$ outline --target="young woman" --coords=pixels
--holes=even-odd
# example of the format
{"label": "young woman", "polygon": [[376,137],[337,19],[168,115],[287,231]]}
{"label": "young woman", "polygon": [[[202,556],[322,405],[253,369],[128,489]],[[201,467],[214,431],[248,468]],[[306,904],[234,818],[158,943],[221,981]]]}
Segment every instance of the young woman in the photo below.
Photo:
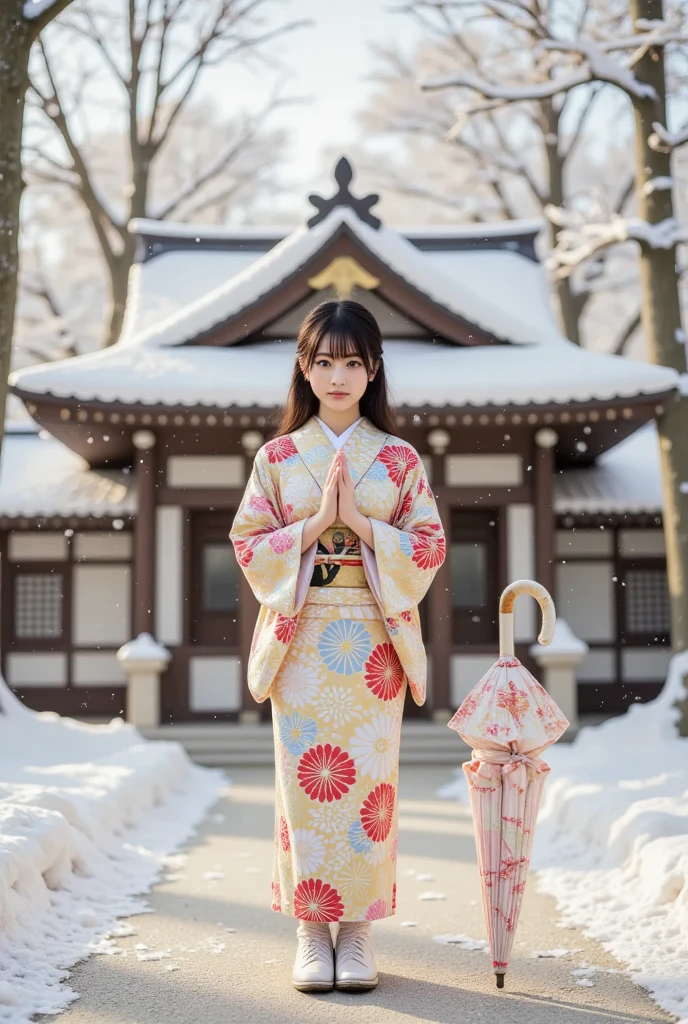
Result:
{"label": "young woman", "polygon": [[[425,701],[426,662],[417,609],[445,555],[445,539],[434,498],[416,449],[396,435],[386,385],[380,328],[368,309],[354,301],[326,301],[313,308],[301,325],[289,395],[275,437],[257,451],[250,479],[230,532],[238,561],[260,604],[248,665],[248,684],[257,702],[271,698],[276,758],[276,811],[272,909],[300,919],[292,983],[301,991],[374,988],[378,978],[371,942],[371,921],[393,915],[396,907],[397,795],[400,730],[407,683],[418,706]],[[334,956],[329,923],[338,923]]]}

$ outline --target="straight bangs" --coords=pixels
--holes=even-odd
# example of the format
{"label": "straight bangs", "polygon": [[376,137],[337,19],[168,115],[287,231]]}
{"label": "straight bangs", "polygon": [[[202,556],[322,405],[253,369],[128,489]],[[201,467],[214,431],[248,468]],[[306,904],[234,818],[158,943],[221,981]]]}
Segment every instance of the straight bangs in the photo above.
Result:
{"label": "straight bangs", "polygon": [[369,374],[372,370],[372,365],[369,352],[360,333],[356,329],[356,325],[347,323],[346,315],[340,316],[333,319],[330,325],[325,322],[318,323],[310,334],[305,354],[309,367],[313,364],[323,339],[327,338],[327,350],[334,359],[344,359],[353,356],[358,356],[363,362]]}

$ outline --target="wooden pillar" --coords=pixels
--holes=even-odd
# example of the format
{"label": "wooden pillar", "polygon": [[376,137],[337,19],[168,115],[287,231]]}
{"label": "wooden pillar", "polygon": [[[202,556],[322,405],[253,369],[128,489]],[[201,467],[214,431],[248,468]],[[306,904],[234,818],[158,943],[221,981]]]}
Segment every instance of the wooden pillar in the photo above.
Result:
{"label": "wooden pillar", "polygon": [[536,432],[534,463],[535,475],[534,486],[536,580],[554,596],[555,574],[555,529],[556,525],[554,507],[554,475],[555,471],[554,446],[558,439],[555,431],[547,427]]}
{"label": "wooden pillar", "polygon": [[151,430],[141,429],[133,433],[135,473],[137,487],[138,507],[133,538],[133,636],[137,637],[141,632],[154,633],[155,563],[156,538],[155,534],[157,477],[156,436]]}

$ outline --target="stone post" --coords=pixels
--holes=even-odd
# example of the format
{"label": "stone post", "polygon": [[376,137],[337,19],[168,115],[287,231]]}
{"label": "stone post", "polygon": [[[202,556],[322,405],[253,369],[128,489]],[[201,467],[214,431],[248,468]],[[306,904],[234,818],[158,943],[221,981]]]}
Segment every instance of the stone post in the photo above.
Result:
{"label": "stone post", "polygon": [[550,645],[545,646],[535,643],[529,649],[531,655],[543,670],[544,676],[540,681],[569,721],[571,729],[577,729],[578,725],[576,669],[589,650],[587,643],[575,636],[565,620],[558,618],[556,622],[554,637]]}
{"label": "stone post", "polygon": [[154,727],[160,725],[160,674],[166,667],[171,658],[170,652],[164,647],[156,642],[150,633],[142,632],[134,639],[123,645],[117,652],[117,659],[122,665],[127,676],[126,720],[137,727]]}

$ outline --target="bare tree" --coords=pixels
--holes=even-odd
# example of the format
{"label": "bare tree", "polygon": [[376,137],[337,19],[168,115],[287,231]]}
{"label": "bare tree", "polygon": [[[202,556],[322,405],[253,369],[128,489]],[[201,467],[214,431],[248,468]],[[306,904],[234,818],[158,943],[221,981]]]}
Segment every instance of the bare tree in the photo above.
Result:
{"label": "bare tree", "polygon": [[[21,160],[25,99],[28,83],[29,54],[32,46],[41,31],[68,6],[71,0],[39,0],[33,3],[22,0],[4,0],[0,5],[0,52],[2,56],[2,71],[0,78],[0,227],[0,450],[4,437],[4,425],[7,400],[7,379],[10,365],[17,289],[20,203],[23,189]],[[9,714],[22,706],[4,682],[0,679],[0,714]]]}
{"label": "bare tree", "polygon": [[[31,101],[50,127],[53,142],[43,139],[31,145],[33,179],[72,190],[83,204],[109,276],[110,306],[103,344],[112,344],[120,334],[127,297],[129,272],[134,259],[135,240],[127,228],[133,217],[176,218],[198,214],[205,208],[230,201],[268,179],[273,165],[265,143],[271,140],[273,157],[278,141],[265,127],[270,116],[290,101],[273,94],[264,109],[225,125],[211,158],[187,175],[176,191],[160,196],[157,172],[207,69],[239,60],[265,61],[262,50],[271,41],[310,22],[294,21],[275,27],[265,26],[262,13],[272,0],[124,0],[117,6],[96,0],[77,0],[67,19],[40,39],[37,60],[33,63]],[[88,104],[103,106],[103,88],[108,102],[118,104],[111,116],[124,118],[122,159],[118,162],[127,176],[114,185],[112,165],[99,166],[89,134]],[[65,51],[78,58],[79,71],[65,67]]]}
{"label": "bare tree", "polygon": [[[417,20],[426,38],[411,62],[395,49],[376,47],[382,66],[376,77],[386,89],[386,103],[376,97],[369,116],[380,131],[406,134],[449,151],[460,172],[457,186],[446,190],[447,200],[431,185],[423,191],[439,205],[453,202],[473,219],[531,215],[571,201],[579,190],[578,177],[585,172],[587,129],[600,107],[611,106],[606,81],[580,74],[581,89],[557,92],[551,80],[555,70],[553,55],[542,43],[555,25],[574,36],[597,28],[604,11],[604,23],[616,23],[619,15],[614,3],[567,4],[551,0],[408,0],[394,9]],[[603,256],[591,270],[582,267],[576,274],[554,278],[562,329],[571,340],[581,344],[581,322],[605,272]],[[633,173],[628,171],[610,187],[604,198],[610,214],[625,212],[633,194]],[[496,69],[517,79],[527,76],[531,89],[499,90],[492,77]],[[418,184],[405,175],[387,183],[417,196]],[[620,329],[621,337],[631,337],[636,311]],[[470,202],[456,203],[457,194],[466,196],[466,184],[472,185]],[[550,244],[557,244],[558,226],[549,223]],[[466,164],[472,165],[473,174],[466,177]]]}
{"label": "bare tree", "polygon": [[33,3],[22,0],[4,0],[0,6],[0,51],[2,55],[2,71],[0,78],[0,221],[0,447],[3,439],[8,375],[10,365],[17,290],[20,204],[24,186],[21,161],[25,100],[28,85],[29,51],[41,31],[68,6],[71,0],[43,0]]}

